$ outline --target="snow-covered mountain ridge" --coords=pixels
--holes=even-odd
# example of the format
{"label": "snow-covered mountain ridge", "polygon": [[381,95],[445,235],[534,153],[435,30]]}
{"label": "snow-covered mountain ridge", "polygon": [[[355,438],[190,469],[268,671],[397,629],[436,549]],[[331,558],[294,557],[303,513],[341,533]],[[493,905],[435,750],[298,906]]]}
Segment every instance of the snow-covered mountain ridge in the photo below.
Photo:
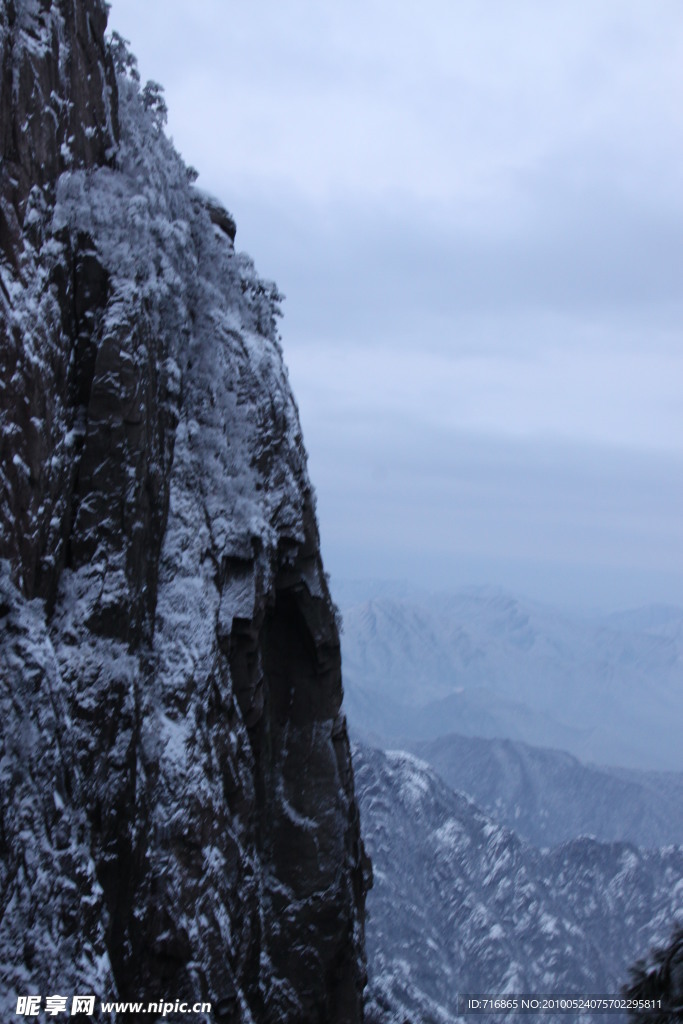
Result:
{"label": "snow-covered mountain ridge", "polygon": [[168,998],[211,1001],[214,1021],[351,1024],[362,1019],[364,863],[341,694],[339,640],[320,555],[314,505],[297,413],[276,334],[279,294],[234,247],[234,222],[227,212],[193,188],[191,175],[164,135],[164,102],[158,86],[140,86],[134,60],[121,40],[105,41],[106,5],[100,0],[0,0],[0,666],[0,1002],[3,1019],[14,1018],[18,994],[91,991],[106,999]]}
{"label": "snow-covered mountain ridge", "polygon": [[452,1024],[458,1017],[458,995],[468,993],[594,993],[618,995],[629,977],[630,966],[654,944],[668,940],[674,921],[683,915],[683,846],[644,851],[629,843],[604,843],[582,837],[541,852],[482,813],[470,800],[449,788],[425,763],[404,752],[383,752],[355,746],[356,782],[365,841],[373,862],[374,884],[368,898],[367,942],[370,984],[369,1020],[415,1024]]}
{"label": "snow-covered mountain ridge", "polygon": [[652,848],[683,843],[683,773],[659,773],[585,765],[566,752],[533,747],[514,741],[449,735],[433,740],[412,742],[407,748],[429,763],[449,786],[469,795],[480,808],[500,823],[512,828],[523,838],[537,846],[551,846],[582,835],[591,835],[603,841],[628,841],[640,846]]}

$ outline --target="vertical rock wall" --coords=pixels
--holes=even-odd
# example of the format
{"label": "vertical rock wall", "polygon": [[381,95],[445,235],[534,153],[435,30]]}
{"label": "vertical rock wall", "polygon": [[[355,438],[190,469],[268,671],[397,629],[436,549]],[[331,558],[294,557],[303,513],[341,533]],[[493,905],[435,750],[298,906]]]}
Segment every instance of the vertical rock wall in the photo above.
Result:
{"label": "vertical rock wall", "polygon": [[324,573],[300,427],[276,335],[277,292],[233,246],[230,216],[199,194],[163,133],[164,107],[154,89],[140,90],[134,61],[121,43],[104,44],[106,13],[102,0],[0,0],[0,615],[0,990],[9,1016],[20,994],[92,991],[102,998],[212,1000],[215,1020],[349,1024],[362,1018],[364,863],[341,694],[339,641]]}

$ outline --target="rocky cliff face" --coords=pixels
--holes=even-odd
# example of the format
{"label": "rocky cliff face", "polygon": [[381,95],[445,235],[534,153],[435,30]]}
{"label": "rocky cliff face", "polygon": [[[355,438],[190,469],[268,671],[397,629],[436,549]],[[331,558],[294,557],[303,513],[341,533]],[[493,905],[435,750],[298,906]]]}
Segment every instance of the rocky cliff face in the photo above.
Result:
{"label": "rocky cliff face", "polygon": [[276,334],[279,295],[234,248],[230,215],[192,187],[191,176],[163,134],[164,106],[157,87],[140,88],[134,62],[121,42],[105,43],[106,10],[102,0],[0,0],[0,730],[0,988],[5,1016],[13,1015],[18,994],[93,991],[102,997],[210,999],[216,1020],[348,1024],[362,1019],[364,865],[341,691],[338,633],[321,561],[314,507],[300,429]]}

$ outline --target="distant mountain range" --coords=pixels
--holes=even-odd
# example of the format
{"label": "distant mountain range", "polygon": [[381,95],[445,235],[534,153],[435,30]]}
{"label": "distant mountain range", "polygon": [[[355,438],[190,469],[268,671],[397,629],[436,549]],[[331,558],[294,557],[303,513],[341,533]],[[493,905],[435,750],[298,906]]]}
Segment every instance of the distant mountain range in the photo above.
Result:
{"label": "distant mountain range", "polygon": [[542,852],[483,814],[469,799],[451,790],[425,763],[404,752],[386,753],[356,746],[354,760],[363,838],[374,865],[374,887],[368,897],[367,946],[370,977],[367,1020],[416,1024],[453,1024],[457,1017],[459,993],[619,993],[633,963],[657,943],[668,940],[674,920],[683,914],[683,849],[675,846],[647,852],[627,843],[602,843],[590,838],[579,838]]}
{"label": "distant mountain range", "polygon": [[332,593],[343,614],[342,647],[346,710],[354,732],[383,746],[401,740],[432,740],[447,734],[509,739],[537,746],[566,750],[583,761],[649,770],[676,771],[683,769],[683,745],[680,741],[680,724],[683,720],[683,610],[663,606],[610,615],[580,616],[534,603],[493,587],[471,588],[452,594],[434,595],[389,584],[336,584]]}
{"label": "distant mountain range", "polygon": [[540,847],[556,845],[582,835],[590,835],[602,841],[625,841],[652,848],[683,842],[683,773],[646,772],[584,765],[568,753],[529,746],[520,742],[450,735],[431,741],[413,741],[408,748],[432,766],[447,784],[469,795],[479,807],[497,821],[513,829],[524,839]]}

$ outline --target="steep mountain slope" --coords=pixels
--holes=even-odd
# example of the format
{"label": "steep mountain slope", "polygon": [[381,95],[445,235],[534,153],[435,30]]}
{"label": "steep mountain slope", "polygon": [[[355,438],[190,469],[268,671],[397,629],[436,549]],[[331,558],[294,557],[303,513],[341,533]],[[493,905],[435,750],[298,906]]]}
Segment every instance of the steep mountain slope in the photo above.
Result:
{"label": "steep mountain slope", "polygon": [[441,778],[456,790],[465,792],[481,809],[528,841],[539,846],[550,846],[583,835],[591,835],[603,841],[627,841],[643,847],[656,847],[683,842],[683,774],[629,771],[585,765],[567,753],[530,746],[508,740],[496,740],[450,735],[435,740],[411,743],[407,748],[433,766]]}
{"label": "steep mountain slope", "polygon": [[670,608],[653,615],[651,609],[625,616],[581,617],[530,602],[494,588],[472,588],[453,594],[399,596],[385,591],[358,602],[358,587],[351,589],[349,602],[341,585],[334,592],[343,614],[342,654],[349,720],[360,735],[372,737],[382,746],[400,739],[426,740],[450,733],[491,738],[505,738],[568,751],[585,761],[649,770],[682,771],[683,764],[678,725],[683,718],[683,628],[683,613]]}
{"label": "steep mountain slope", "polygon": [[319,552],[319,540],[299,423],[276,334],[279,295],[233,247],[234,223],[224,209],[192,188],[191,176],[163,134],[165,104],[157,86],[140,87],[134,61],[120,40],[105,44],[106,7],[102,0],[0,0],[1,119],[0,212],[0,1006],[8,1020],[21,993],[93,991],[101,997],[205,999],[214,1004],[211,1020],[349,1024],[362,1018],[364,865],[341,694],[339,639]]}
{"label": "steep mountain slope", "polygon": [[481,813],[469,800],[449,789],[427,765],[406,753],[353,748],[364,838],[373,861],[374,885],[368,899],[367,943],[370,981],[370,1018],[424,1024],[446,1024],[457,1019],[459,994],[543,993],[618,994],[632,963],[654,943],[668,938],[673,920],[683,913],[683,847],[644,852],[626,843],[603,844],[588,838],[574,840],[542,853]]}

